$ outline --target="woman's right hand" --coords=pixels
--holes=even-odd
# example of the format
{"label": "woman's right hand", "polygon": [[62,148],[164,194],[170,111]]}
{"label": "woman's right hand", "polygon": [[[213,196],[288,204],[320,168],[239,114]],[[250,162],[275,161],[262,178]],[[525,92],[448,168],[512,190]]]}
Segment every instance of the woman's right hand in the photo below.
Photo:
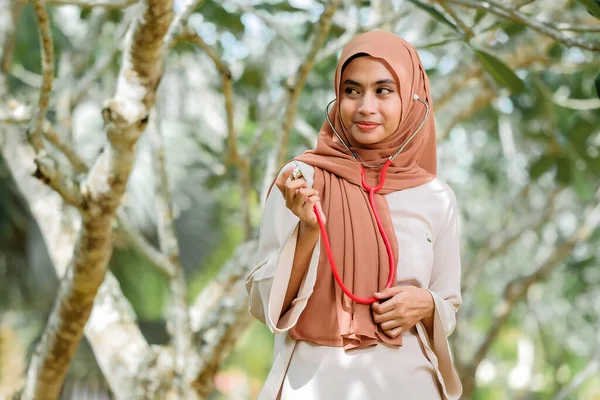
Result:
{"label": "woman's right hand", "polygon": [[312,209],[316,203],[324,224],[326,220],[319,203],[320,199],[317,189],[309,188],[305,179],[288,180],[294,169],[293,165],[282,173],[278,178],[275,183],[278,188],[281,192],[286,202],[286,206],[302,221],[306,228],[312,229],[319,229],[317,218]]}

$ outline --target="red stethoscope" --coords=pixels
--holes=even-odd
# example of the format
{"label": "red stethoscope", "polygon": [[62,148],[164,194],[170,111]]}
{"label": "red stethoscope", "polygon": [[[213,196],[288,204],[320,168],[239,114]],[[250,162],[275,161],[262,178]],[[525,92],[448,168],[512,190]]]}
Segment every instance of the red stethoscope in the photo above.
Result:
{"label": "red stethoscope", "polygon": [[[383,186],[385,182],[385,176],[387,169],[391,164],[393,160],[417,134],[427,120],[429,113],[429,106],[427,102],[419,98],[418,94],[414,94],[413,100],[419,101],[426,106],[426,112],[424,117],[419,126],[400,148],[383,163],[375,166],[365,165],[343,140],[334,127],[329,117],[329,108],[335,99],[328,104],[326,108],[326,113],[327,119],[333,131],[341,142],[356,160],[360,163],[361,171],[361,178],[363,189],[369,193],[369,203],[377,223],[379,231],[381,235],[385,245],[389,261],[389,276],[385,288],[392,287],[394,278],[396,275],[396,267],[394,263],[394,257],[391,244],[378,214],[375,203],[375,195]],[[365,298],[354,295],[344,284],[342,279],[339,274],[333,258],[331,247],[327,232],[317,205],[312,208],[318,222],[332,272],[337,283],[345,294],[354,301],[361,304],[372,304],[378,300],[374,297]],[[365,168],[381,168],[380,183],[374,187],[369,186],[366,181]],[[292,180],[303,178],[302,172],[297,164],[291,175]]]}

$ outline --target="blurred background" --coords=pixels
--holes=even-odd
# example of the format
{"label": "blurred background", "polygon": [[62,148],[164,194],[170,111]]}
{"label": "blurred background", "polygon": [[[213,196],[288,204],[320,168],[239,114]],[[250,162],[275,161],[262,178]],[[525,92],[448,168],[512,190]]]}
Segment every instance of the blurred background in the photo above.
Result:
{"label": "blurred background", "polygon": [[[330,2],[310,0],[281,1],[205,0],[192,12],[185,30],[168,52],[151,125],[165,136],[165,155],[175,214],[175,224],[190,304],[242,244],[257,237],[265,193],[275,173],[284,161],[314,146],[327,103],[333,99],[333,75],[340,50],[355,34],[377,28],[399,33],[416,47],[431,81],[438,139],[438,175],[456,191],[460,212],[464,302],[451,343],[467,399],[600,399],[600,207],[600,79],[600,2],[551,0],[478,2],[474,1],[343,0],[334,10],[330,28],[319,42],[322,14]],[[55,54],[56,77],[48,117],[86,163],[91,164],[106,142],[101,111],[103,101],[114,93],[123,47],[123,34],[135,11],[133,2],[107,7],[91,7],[68,1],[48,1]],[[52,265],[46,241],[13,172],[0,155],[0,400],[22,387],[28,362],[56,297],[59,280]],[[15,2],[17,7],[0,9],[2,77],[8,90],[0,96],[0,103],[35,104],[41,86],[41,59],[33,5]],[[135,247],[117,237],[110,267],[135,312],[142,332],[149,344],[166,344],[169,339],[164,323],[169,309],[168,282]],[[212,399],[255,399],[272,362],[272,333],[254,320],[240,336],[216,375]],[[122,206],[133,225],[149,242],[157,244],[157,221],[154,209],[155,177],[148,136],[143,135]],[[113,398],[89,344],[82,341],[62,392],[65,399]],[[24,122],[0,118],[0,135],[24,134]],[[13,32],[6,33],[10,13],[15,21]]]}

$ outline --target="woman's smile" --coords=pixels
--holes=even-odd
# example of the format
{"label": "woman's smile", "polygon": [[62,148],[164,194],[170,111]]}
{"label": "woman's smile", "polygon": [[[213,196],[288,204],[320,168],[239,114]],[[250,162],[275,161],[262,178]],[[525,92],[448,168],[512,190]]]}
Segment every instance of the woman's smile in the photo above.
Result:
{"label": "woman's smile", "polygon": [[374,130],[380,126],[380,124],[379,123],[364,121],[358,121],[354,123],[360,130],[366,132],[370,132]]}

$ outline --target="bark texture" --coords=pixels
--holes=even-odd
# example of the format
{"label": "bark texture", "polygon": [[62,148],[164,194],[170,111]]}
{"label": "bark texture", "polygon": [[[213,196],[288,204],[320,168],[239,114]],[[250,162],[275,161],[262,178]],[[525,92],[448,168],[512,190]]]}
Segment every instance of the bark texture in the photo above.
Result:
{"label": "bark texture", "polygon": [[53,399],[58,397],[67,370],[83,334],[84,327],[91,313],[96,295],[106,275],[106,269],[112,253],[112,225],[114,216],[122,198],[133,163],[136,142],[146,127],[150,110],[154,102],[156,90],[163,72],[162,43],[173,17],[172,0],[152,0],[140,5],[141,12],[128,33],[127,40],[115,96],[104,105],[103,114],[109,143],[81,184],[81,223],[66,272],[62,280],[57,298],[41,340],[36,349],[28,373],[23,399]]}

